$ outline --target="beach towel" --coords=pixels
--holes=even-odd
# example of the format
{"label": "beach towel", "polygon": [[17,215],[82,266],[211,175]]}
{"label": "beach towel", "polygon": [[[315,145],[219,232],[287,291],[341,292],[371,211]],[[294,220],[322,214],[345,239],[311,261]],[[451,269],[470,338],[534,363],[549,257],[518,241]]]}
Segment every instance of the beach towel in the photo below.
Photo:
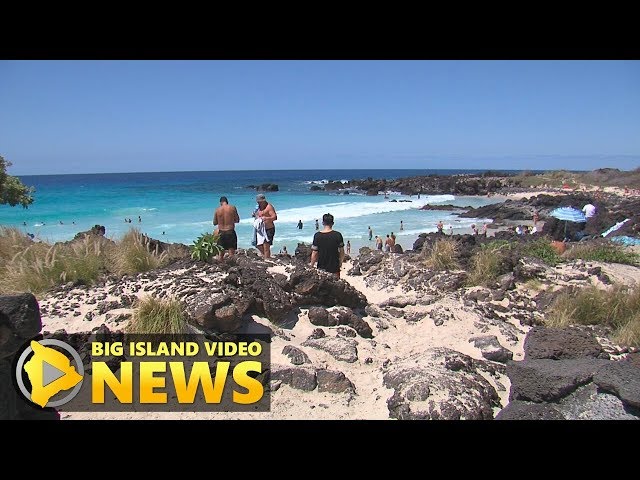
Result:
{"label": "beach towel", "polygon": [[640,245],[640,238],[638,238],[627,236],[616,236],[618,237],[613,237],[609,240],[619,243],[620,243],[626,246]]}
{"label": "beach towel", "polygon": [[601,234],[602,237],[606,237],[609,234],[621,228],[626,222],[630,220],[629,218],[617,223]]}
{"label": "beach towel", "polygon": [[254,221],[254,242],[251,244],[255,246],[261,245],[267,240],[267,236],[266,229],[264,222],[262,218],[256,218]]}

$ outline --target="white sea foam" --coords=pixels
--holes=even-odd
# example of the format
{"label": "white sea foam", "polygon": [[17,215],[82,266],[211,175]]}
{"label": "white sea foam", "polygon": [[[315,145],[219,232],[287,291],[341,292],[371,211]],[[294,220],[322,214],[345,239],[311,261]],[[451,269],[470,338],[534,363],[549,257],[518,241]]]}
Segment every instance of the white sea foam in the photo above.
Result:
{"label": "white sea foam", "polygon": [[[451,201],[456,198],[452,195],[436,195],[432,196],[422,196],[420,200],[410,198],[408,202],[375,201],[367,202],[360,201],[354,202],[347,201],[326,203],[303,207],[290,208],[277,211],[278,219],[279,222],[291,222],[296,223],[301,220],[305,223],[314,222],[317,218],[319,221],[324,213],[330,213],[337,219],[352,219],[382,213],[396,212],[405,211],[418,208],[424,205],[432,203],[441,203],[447,201]],[[251,224],[254,218],[246,218],[241,220],[240,224]]]}

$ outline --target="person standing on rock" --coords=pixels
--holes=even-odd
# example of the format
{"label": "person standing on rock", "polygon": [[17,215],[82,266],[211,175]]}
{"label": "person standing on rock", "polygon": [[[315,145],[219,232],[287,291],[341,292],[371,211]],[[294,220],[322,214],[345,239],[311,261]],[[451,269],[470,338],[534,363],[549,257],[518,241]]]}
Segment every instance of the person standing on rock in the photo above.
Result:
{"label": "person standing on rock", "polygon": [[339,231],[333,230],[334,220],[334,216],[328,213],[323,215],[322,221],[323,225],[323,230],[319,231],[314,234],[310,264],[312,266],[317,263],[317,268],[333,274],[340,279],[340,269],[345,257],[343,236]]}
{"label": "person standing on rock", "polygon": [[275,225],[274,223],[277,219],[277,214],[273,205],[266,201],[266,198],[264,194],[257,194],[256,199],[258,206],[253,215],[257,219],[259,218],[263,220],[267,239],[261,244],[257,245],[257,247],[263,255],[264,258],[271,258],[271,247],[275,234]]}
{"label": "person standing on rock", "polygon": [[219,238],[218,242],[222,249],[219,254],[219,261],[223,260],[225,252],[228,251],[230,256],[234,255],[237,248],[237,235],[235,231],[235,224],[240,221],[239,215],[236,207],[229,204],[226,195],[220,198],[220,206],[215,210],[213,218],[213,223],[217,228]]}

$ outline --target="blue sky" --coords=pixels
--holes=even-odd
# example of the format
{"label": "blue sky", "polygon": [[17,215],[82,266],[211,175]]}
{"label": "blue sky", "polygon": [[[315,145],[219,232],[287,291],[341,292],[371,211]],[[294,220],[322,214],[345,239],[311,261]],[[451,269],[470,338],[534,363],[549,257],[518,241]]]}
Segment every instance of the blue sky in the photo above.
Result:
{"label": "blue sky", "polygon": [[8,170],[11,175],[78,173],[209,170],[356,168],[590,169],[612,167],[628,170],[640,167],[640,61],[360,61],[354,60],[332,61],[0,61],[0,154],[14,165]]}

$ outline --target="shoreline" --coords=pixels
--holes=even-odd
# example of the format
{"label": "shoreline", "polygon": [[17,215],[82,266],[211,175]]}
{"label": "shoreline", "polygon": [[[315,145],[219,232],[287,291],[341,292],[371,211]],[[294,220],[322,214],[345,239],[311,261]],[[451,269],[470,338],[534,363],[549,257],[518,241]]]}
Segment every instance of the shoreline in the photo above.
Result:
{"label": "shoreline", "polygon": [[[62,419],[333,419],[387,419],[400,418],[485,419],[494,418],[513,403],[513,386],[521,382],[506,365],[525,363],[525,341],[534,328],[543,325],[549,302],[564,289],[579,289],[591,286],[608,290],[613,283],[640,286],[640,268],[636,266],[577,260],[549,267],[523,259],[522,270],[506,274],[490,286],[466,286],[466,265],[453,270],[430,268],[416,252],[405,255],[370,252],[361,257],[353,244],[351,258],[343,266],[340,283],[315,269],[300,268],[305,259],[280,257],[264,260],[254,249],[241,249],[233,260],[210,263],[183,261],[170,267],[132,275],[108,275],[93,286],[65,284],[37,297],[43,331],[88,332],[103,325],[111,332],[121,332],[131,320],[137,301],[147,296],[183,299],[188,310],[191,301],[204,306],[207,298],[226,298],[225,312],[241,309],[243,297],[255,299],[250,314],[242,316],[240,333],[267,329],[271,334],[271,411],[263,413],[237,412],[81,412],[60,410]],[[613,345],[599,329],[589,334],[612,362],[636,351]],[[335,382],[329,391],[301,380],[329,375]],[[500,220],[502,225],[488,231],[490,237],[514,224],[531,224],[532,220]],[[503,195],[512,199],[541,195],[540,190]],[[426,380],[429,384],[427,403],[416,397]],[[319,311],[346,322],[319,322]],[[366,307],[344,307],[354,303],[357,294],[366,298]],[[355,318],[367,325],[372,335],[363,335],[362,323],[347,323]],[[285,352],[286,348],[300,353],[296,360]],[[291,308],[285,319],[279,312],[280,308]],[[447,368],[449,360],[466,368]],[[591,330],[579,329],[572,334],[583,336]],[[419,369],[418,377],[403,373]],[[340,301],[336,292],[351,296]],[[303,293],[297,293],[296,285],[304,285]],[[468,239],[471,245],[477,245],[477,239]]]}

